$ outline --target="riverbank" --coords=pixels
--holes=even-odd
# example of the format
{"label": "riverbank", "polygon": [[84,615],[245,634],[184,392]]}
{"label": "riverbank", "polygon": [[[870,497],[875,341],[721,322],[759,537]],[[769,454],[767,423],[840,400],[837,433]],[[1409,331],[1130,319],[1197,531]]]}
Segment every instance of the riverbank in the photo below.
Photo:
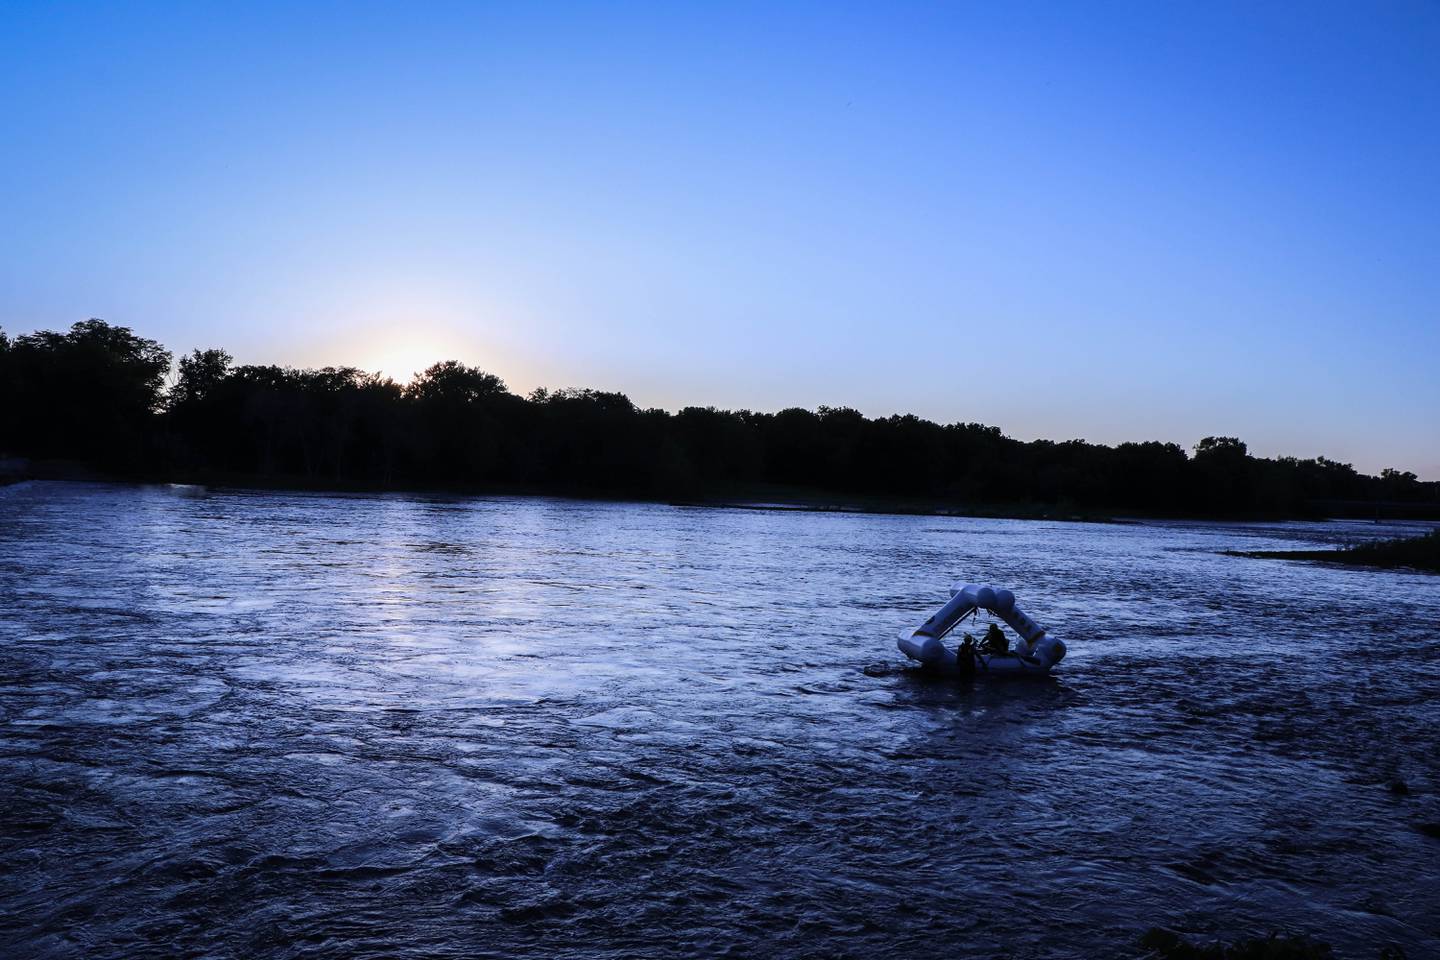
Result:
{"label": "riverbank", "polygon": [[429,496],[498,497],[555,497],[582,501],[628,503],[661,503],[679,507],[761,511],[1034,520],[1112,524],[1130,524],[1154,521],[1251,522],[1313,521],[1334,518],[1316,514],[1249,513],[1236,515],[1161,513],[1120,509],[1100,510],[1081,508],[1069,503],[967,501],[840,494],[820,489],[779,485],[752,485],[684,498],[601,490],[577,485],[539,484],[483,484],[379,485],[341,482],[307,476],[184,471],[173,473],[105,473],[71,461],[38,461],[27,464],[27,469],[0,479],[0,483],[34,480],[98,483],[179,485],[203,488],[348,495],[383,494]]}
{"label": "riverbank", "polygon": [[1227,555],[1263,559],[1316,561],[1354,566],[1388,569],[1406,569],[1440,574],[1440,528],[1418,537],[1361,544],[1341,549],[1285,551],[1226,551]]}
{"label": "riverbank", "polygon": [[716,495],[665,501],[673,505],[724,509],[855,514],[946,516],[992,519],[1020,519],[1107,523],[1135,522],[1118,516],[1114,512],[1080,508],[1064,503],[1053,504],[1030,502],[977,502],[908,497],[890,497],[867,495],[847,495],[809,488],[764,485],[743,488]]}
{"label": "riverbank", "polygon": [[[460,484],[380,485],[340,482],[330,479],[299,475],[190,471],[119,473],[100,472],[74,461],[11,461],[13,469],[0,475],[0,482],[43,480],[185,485],[222,489],[351,494],[400,494],[490,497],[562,497],[567,499],[629,503],[664,503],[674,506],[726,509],[892,515],[948,516],[996,519],[1029,519],[1108,523],[1134,522],[1110,511],[1083,510],[1067,503],[1001,502],[970,502],[926,498],[839,494],[819,488],[766,484],[755,484],[700,491],[686,498],[613,490],[607,491],[576,484]],[[1145,519],[1217,519],[1210,517],[1149,517]],[[1244,518],[1249,519],[1289,519],[1280,517]]]}
{"label": "riverbank", "polygon": [[394,494],[490,497],[560,497],[569,499],[626,503],[662,503],[682,507],[793,512],[966,517],[984,519],[1017,519],[1120,524],[1150,521],[1185,520],[1225,522],[1268,522],[1327,519],[1323,514],[1195,514],[1144,511],[1116,507],[1108,509],[1084,508],[1064,500],[1053,503],[1026,501],[974,501],[926,497],[902,497],[843,493],[821,488],[773,484],[749,484],[703,490],[684,497],[620,490],[600,490],[580,484],[410,484],[382,485],[342,482],[327,478],[287,474],[261,474],[212,471],[101,472],[76,461],[44,461],[14,461],[24,466],[9,472],[8,481],[37,480],[185,485],[221,489],[350,494]]}

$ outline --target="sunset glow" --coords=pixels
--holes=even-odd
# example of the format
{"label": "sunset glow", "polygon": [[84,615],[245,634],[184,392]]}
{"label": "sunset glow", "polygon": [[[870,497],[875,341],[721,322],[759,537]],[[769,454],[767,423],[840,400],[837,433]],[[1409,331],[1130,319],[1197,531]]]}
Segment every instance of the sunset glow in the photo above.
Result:
{"label": "sunset glow", "polygon": [[411,338],[402,329],[397,331],[361,348],[356,366],[367,371],[382,373],[402,385],[408,384],[414,376],[437,362],[454,359],[464,362],[474,362],[465,356],[466,350],[454,340],[423,334]]}
{"label": "sunset glow", "polygon": [[163,15],[130,5],[8,3],[0,12],[0,85],[7,130],[23,131],[0,154],[5,230],[0,236],[0,327],[13,336],[99,316],[181,350],[224,344],[243,364],[366,366],[403,381],[436,360],[457,359],[499,375],[513,389],[580,385],[626,392],[641,407],[703,405],[768,411],[842,404],[879,417],[905,412],[943,423],[982,421],[1018,437],[1117,443],[1150,437],[1190,448],[1205,436],[1240,436],[1261,456],[1333,457],[1370,473],[1393,466],[1440,479],[1436,378],[1440,168],[1435,106],[1440,20],[1431,4],[1321,5],[1300,16],[1285,5],[1143,5],[1101,16],[1084,5],[1043,5],[1022,17],[999,5],[717,7],[460,4],[367,7],[368,15],[276,5],[168,5]]}

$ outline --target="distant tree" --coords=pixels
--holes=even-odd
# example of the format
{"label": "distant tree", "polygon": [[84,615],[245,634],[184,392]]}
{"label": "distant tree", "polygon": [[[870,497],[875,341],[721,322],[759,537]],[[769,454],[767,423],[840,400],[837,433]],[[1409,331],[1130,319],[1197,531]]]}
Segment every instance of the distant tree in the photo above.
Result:
{"label": "distant tree", "polygon": [[1244,513],[1256,508],[1255,479],[1252,473],[1247,445],[1235,437],[1219,437],[1211,436],[1201,440],[1195,447],[1194,470],[1197,483],[1192,489],[1194,507],[1207,512]]}
{"label": "distant tree", "polygon": [[4,330],[0,328],[0,457],[4,457],[13,451],[18,440],[17,431],[17,422],[19,414],[17,387],[17,376],[12,367],[12,343]]}
{"label": "distant tree", "polygon": [[1110,505],[1127,505],[1140,510],[1160,512],[1173,507],[1183,495],[1190,462],[1184,450],[1177,444],[1150,441],[1142,443],[1121,443],[1113,452],[1114,469],[1108,496]]}
{"label": "distant tree", "polygon": [[516,406],[522,401],[509,392],[500,377],[455,361],[436,363],[415,377],[403,394],[413,411],[417,427],[411,439],[411,459],[425,476],[439,482],[483,483],[507,480],[508,468],[515,462]]}
{"label": "distant tree", "polygon": [[1248,449],[1245,443],[1234,437],[1222,437],[1210,436],[1202,439],[1195,448],[1197,458],[1206,457],[1229,458],[1238,462],[1248,455]]}
{"label": "distant tree", "polygon": [[756,481],[762,478],[763,462],[763,442],[752,422],[752,416],[747,410],[736,413],[718,410],[713,407],[685,407],[672,420],[672,433],[679,448],[677,459],[683,457],[681,469],[690,471],[685,483],[692,490],[708,485],[726,488],[736,484]]}
{"label": "distant tree", "polygon": [[444,361],[433,365],[415,377],[405,391],[407,398],[422,402],[441,402],[453,404],[467,404],[510,395],[504,382],[497,376],[455,361]]}
{"label": "distant tree", "polygon": [[171,408],[202,402],[225,380],[229,373],[233,359],[230,354],[222,349],[196,350],[189,355],[181,357],[178,363],[178,376],[175,385],[171,388],[168,399]]}
{"label": "distant tree", "polygon": [[1392,467],[1372,477],[1329,458],[1257,458],[1237,437],[1205,436],[1189,457],[1176,443],[1125,443],[1112,447],[1083,440],[1022,442],[980,423],[937,423],[907,414],[873,419],[847,407],[792,408],[773,413],[688,407],[675,414],[637,407],[624,393],[586,389],[534,390],[526,399],[513,395],[494,374],[452,360],[435,364],[401,387],[388,378],[347,367],[309,369],[235,365],[222,349],[195,350],[180,359],[168,394],[162,390],[171,357],[159,344],[94,319],[60,333],[44,331],[14,338],[0,330],[0,452],[88,461],[111,470],[191,476],[246,476],[323,485],[423,485],[502,486],[652,497],[688,497],[708,490],[730,494],[753,484],[788,485],[822,491],[923,498],[960,505],[1017,505],[1162,514],[1303,515],[1348,502],[1407,501],[1440,511],[1440,485]]}
{"label": "distant tree", "polygon": [[1380,472],[1381,492],[1385,499],[1401,501],[1416,499],[1421,490],[1417,475],[1413,472],[1387,467]]}
{"label": "distant tree", "polygon": [[528,440],[535,446],[531,477],[568,489],[592,489],[611,492],[658,493],[658,477],[665,472],[661,447],[669,415],[662,412],[641,413],[624,393],[567,388],[532,394],[535,416]]}
{"label": "distant tree", "polygon": [[12,445],[20,452],[34,456],[81,459],[112,467],[138,467],[153,459],[146,445],[151,436],[152,417],[161,407],[163,385],[172,357],[159,343],[134,335],[131,330],[94,319],[74,324],[67,333],[42,331],[18,337],[6,347],[8,400],[17,413],[9,425]]}

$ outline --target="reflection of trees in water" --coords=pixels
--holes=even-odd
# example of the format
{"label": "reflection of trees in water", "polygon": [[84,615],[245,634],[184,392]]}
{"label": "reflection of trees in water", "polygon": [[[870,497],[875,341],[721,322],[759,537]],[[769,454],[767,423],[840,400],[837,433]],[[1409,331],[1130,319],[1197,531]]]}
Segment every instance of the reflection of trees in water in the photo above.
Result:
{"label": "reflection of trees in water", "polygon": [[1440,505],[1440,485],[1391,468],[1374,478],[1330,459],[1256,459],[1236,437],[1206,437],[1190,456],[1175,443],[1020,442],[979,423],[936,424],[910,415],[870,419],[848,408],[788,409],[772,414],[690,407],[675,413],[637,408],[624,394],[584,389],[538,390],[524,398],[511,393],[497,376],[453,361],[437,363],[405,385],[348,366],[303,370],[270,366],[235,366],[224,350],[197,350],[180,359],[173,384],[164,388],[172,357],[159,343],[92,319],[64,333],[41,332],[10,339],[0,333],[0,452],[86,461],[103,467],[145,473],[203,472],[293,478],[320,484],[379,486],[409,484],[510,485],[566,491],[680,497],[780,484],[830,494],[914,498],[973,504],[1046,504],[1060,508],[1188,514],[1255,512],[1302,514],[1313,501],[1392,501]]}

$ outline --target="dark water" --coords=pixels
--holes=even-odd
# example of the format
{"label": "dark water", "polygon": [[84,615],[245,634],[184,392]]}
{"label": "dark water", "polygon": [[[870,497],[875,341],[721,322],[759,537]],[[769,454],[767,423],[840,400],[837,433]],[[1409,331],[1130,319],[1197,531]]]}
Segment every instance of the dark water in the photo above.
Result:
{"label": "dark water", "polygon": [[[1134,955],[1138,934],[1157,923],[1220,937],[1277,930],[1322,936],[1344,956],[1372,957],[1389,941],[1424,958],[1440,936],[1440,842],[1417,829],[1440,815],[1440,578],[1226,557],[1216,551],[1330,543],[1397,532],[1372,525],[1109,525],[732,511],[541,500],[344,497],[30,483],[0,492],[0,948],[5,957],[963,956],[1082,957]],[[1071,644],[1059,683],[970,689],[862,668],[897,659],[893,634],[929,614],[959,577],[1012,586],[1027,611]]]}

